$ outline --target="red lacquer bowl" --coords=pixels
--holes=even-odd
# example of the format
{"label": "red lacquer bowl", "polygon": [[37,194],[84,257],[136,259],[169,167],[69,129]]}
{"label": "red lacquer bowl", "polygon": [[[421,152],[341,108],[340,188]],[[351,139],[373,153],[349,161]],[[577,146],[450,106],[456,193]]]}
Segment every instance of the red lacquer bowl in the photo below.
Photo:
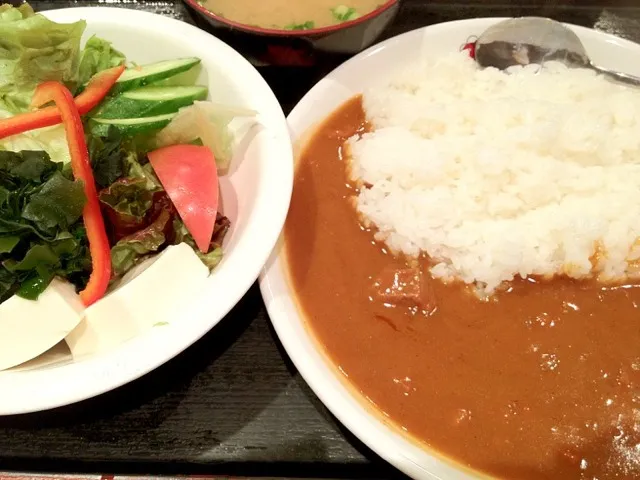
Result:
{"label": "red lacquer bowl", "polygon": [[268,29],[238,23],[218,15],[206,9],[196,0],[184,0],[198,18],[204,20],[217,36],[250,58],[254,63],[274,65],[314,65],[316,53],[343,54],[355,54],[372,45],[396,16],[400,6],[400,0],[389,0],[375,10],[356,19],[336,25],[305,30],[290,30]]}

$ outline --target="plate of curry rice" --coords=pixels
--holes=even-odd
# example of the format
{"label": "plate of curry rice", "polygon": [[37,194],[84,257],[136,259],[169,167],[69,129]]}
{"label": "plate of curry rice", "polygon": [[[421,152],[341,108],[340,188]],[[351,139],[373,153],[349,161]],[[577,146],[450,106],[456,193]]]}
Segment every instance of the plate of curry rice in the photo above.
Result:
{"label": "plate of curry rice", "polygon": [[[280,241],[261,277],[261,290],[277,334],[297,368],[320,399],[344,425],[386,460],[413,478],[480,479],[640,479],[640,188],[640,90],[609,82],[592,71],[568,68],[554,62],[502,71],[477,67],[467,43],[501,18],[465,20],[430,26],[382,42],[343,64],[315,86],[292,111],[287,121],[297,146],[296,174],[290,211]],[[596,64],[640,75],[640,45],[585,28],[571,26]]]}

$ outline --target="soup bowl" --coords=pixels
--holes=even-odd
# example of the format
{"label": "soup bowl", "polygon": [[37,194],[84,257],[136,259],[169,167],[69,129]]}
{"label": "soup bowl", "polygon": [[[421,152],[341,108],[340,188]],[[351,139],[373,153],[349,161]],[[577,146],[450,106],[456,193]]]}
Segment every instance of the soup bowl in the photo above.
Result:
{"label": "soup bowl", "polygon": [[85,20],[87,24],[83,40],[94,34],[108,40],[130,60],[140,64],[193,56],[202,59],[198,83],[208,87],[210,99],[228,105],[249,108],[257,112],[257,119],[252,130],[240,143],[228,173],[220,177],[221,211],[230,219],[232,227],[225,239],[223,260],[209,276],[194,286],[192,299],[169,310],[166,320],[113,348],[81,358],[73,358],[65,348],[54,348],[45,355],[16,368],[0,372],[0,415],[26,413],[70,404],[111,390],[139,377],[166,362],[203,336],[231,310],[255,281],[277,239],[289,206],[293,169],[292,150],[284,114],[274,94],[260,75],[241,55],[219,40],[189,24],[151,13],[117,8],[89,7],[46,11],[44,15],[57,22],[68,23]]}
{"label": "soup bowl", "polygon": [[216,35],[251,57],[253,61],[262,64],[289,66],[301,66],[314,64],[314,53],[337,54],[353,54],[361,51],[373,44],[394,19],[400,7],[400,0],[388,0],[371,12],[353,20],[330,26],[300,30],[271,29],[239,23],[214,13],[206,8],[197,0],[184,0],[198,18],[202,20],[206,26],[212,27]]}
{"label": "soup bowl", "polygon": [[[460,464],[431,448],[413,436],[378,409],[366,395],[367,391],[360,391],[350,384],[346,373],[332,361],[324,345],[315,334],[311,324],[297,298],[296,288],[289,273],[284,241],[282,237],[261,275],[260,287],[271,321],[286,351],[301,374],[317,396],[342,423],[363,442],[384,459],[413,478],[428,479],[467,480],[488,477]],[[425,27],[385,41],[372,47],[346,62],[314,86],[292,111],[287,120],[297,149],[301,150],[314,131],[329,115],[348,100],[382,81],[380,72],[393,72],[416,63],[425,54],[444,54],[460,50],[470,37],[476,36],[493,24],[503,19],[488,18],[457,21]],[[581,39],[593,60],[609,67],[635,74],[639,74],[640,45],[589,29],[571,26]],[[443,419],[441,429],[454,428]],[[349,275],[348,265],[343,265],[345,277]],[[468,448],[473,448],[473,440],[469,440]],[[320,322],[321,318],[313,318],[313,322]],[[309,255],[314,255],[310,246]]]}

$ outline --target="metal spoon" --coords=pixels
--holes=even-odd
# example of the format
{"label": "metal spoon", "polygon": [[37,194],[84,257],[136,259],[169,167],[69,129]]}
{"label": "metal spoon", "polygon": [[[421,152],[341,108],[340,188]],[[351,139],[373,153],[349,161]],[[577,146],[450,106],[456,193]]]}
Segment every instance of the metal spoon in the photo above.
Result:
{"label": "metal spoon", "polygon": [[483,67],[494,67],[502,70],[515,65],[542,64],[546,61],[559,61],[571,68],[589,68],[614,80],[623,83],[640,87],[640,77],[604,68],[593,64],[589,58],[583,45],[577,35],[571,30],[560,23],[549,18],[535,17],[521,17],[506,20],[493,25],[480,35],[476,43],[475,58],[479,65]]}

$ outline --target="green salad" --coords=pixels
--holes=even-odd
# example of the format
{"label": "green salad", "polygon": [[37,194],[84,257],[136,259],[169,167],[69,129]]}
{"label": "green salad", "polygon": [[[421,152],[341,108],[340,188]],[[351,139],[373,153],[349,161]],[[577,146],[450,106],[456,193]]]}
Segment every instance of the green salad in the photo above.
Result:
{"label": "green salad", "polygon": [[114,282],[139,263],[171,245],[187,242],[209,268],[214,268],[222,257],[222,242],[231,222],[218,211],[218,175],[226,173],[233,154],[233,136],[228,127],[233,118],[254,116],[253,111],[208,102],[208,87],[197,83],[200,64],[199,58],[166,59],[147,65],[134,64],[108,40],[94,36],[82,43],[85,21],[62,25],[34,12],[28,4],[0,6],[0,239],[0,304],[15,295],[36,300],[56,276],[74,284],[86,306],[100,299]]}

